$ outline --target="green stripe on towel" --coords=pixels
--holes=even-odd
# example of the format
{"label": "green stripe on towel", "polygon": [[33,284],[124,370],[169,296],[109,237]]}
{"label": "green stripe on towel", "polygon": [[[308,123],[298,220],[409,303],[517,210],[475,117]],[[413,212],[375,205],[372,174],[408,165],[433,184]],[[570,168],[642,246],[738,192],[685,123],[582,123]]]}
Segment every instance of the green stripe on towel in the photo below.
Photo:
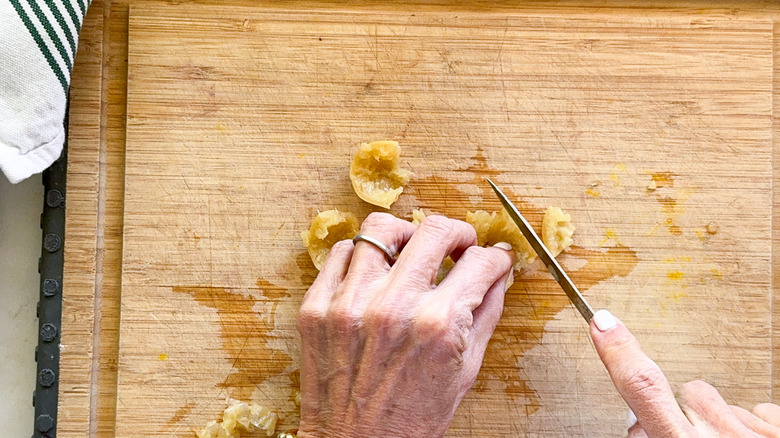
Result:
{"label": "green stripe on towel", "polygon": [[53,0],[45,0],[46,4],[65,35],[74,58],[75,58],[76,48],[76,42],[74,39],[69,27],[57,6],[55,5]]}
{"label": "green stripe on towel", "polygon": [[46,45],[41,36],[19,2],[19,0],[10,0],[20,18],[25,25],[55,75],[59,80],[65,94],[67,97],[68,87],[68,82],[52,54]]}
{"label": "green stripe on towel", "polygon": [[61,41],[48,20],[37,3],[37,0],[27,0],[27,2],[42,25],[57,50],[65,62],[69,75],[72,69],[72,61],[68,55]]}
{"label": "green stripe on towel", "polygon": [[77,33],[80,32],[82,22],[79,18],[70,1],[68,0],[63,0],[62,2],[64,5],[67,12],[71,19],[75,29]]}

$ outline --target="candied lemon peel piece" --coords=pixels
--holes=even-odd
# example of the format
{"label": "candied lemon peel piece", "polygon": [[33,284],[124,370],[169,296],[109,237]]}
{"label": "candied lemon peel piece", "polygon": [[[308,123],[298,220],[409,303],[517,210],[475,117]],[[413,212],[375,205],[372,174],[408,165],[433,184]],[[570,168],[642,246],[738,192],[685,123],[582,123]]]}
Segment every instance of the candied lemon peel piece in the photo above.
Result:
{"label": "candied lemon peel piece", "polygon": [[276,429],[276,425],[278,418],[277,414],[269,409],[260,405],[253,403],[248,403],[235,400],[231,400],[229,406],[223,411],[223,417],[221,422],[211,421],[201,430],[196,432],[197,438],[240,438],[243,432],[252,433],[255,437],[257,432],[264,432],[266,436],[272,436]]}
{"label": "candied lemon peel piece", "polygon": [[304,246],[306,246],[313,263],[319,271],[324,264],[333,245],[340,240],[351,239],[359,232],[359,223],[357,218],[352,212],[345,212],[334,209],[320,212],[312,221],[309,230],[301,232],[301,236]]}
{"label": "candied lemon peel piece", "polygon": [[542,225],[542,240],[544,244],[554,257],[557,257],[560,253],[568,250],[571,246],[573,242],[572,236],[575,230],[575,226],[571,222],[571,216],[565,213],[558,207],[548,207],[544,215]]}
{"label": "candied lemon peel piece", "polygon": [[427,217],[427,215],[423,210],[418,208],[419,209],[414,209],[411,214],[412,218],[411,222],[415,225],[419,226],[422,221]]}
{"label": "candied lemon peel piece", "polygon": [[533,263],[536,258],[535,252],[516,225],[509,216],[504,208],[499,212],[489,212],[482,210],[466,213],[466,221],[475,228],[479,246],[493,245],[499,242],[505,242],[511,245],[516,254],[514,269],[520,270]]}
{"label": "candied lemon peel piece", "polygon": [[400,148],[397,141],[377,141],[370,143],[363,143],[357,151],[350,168],[350,177],[354,191],[363,201],[388,209],[398,198],[411,177],[412,173],[399,167]]}

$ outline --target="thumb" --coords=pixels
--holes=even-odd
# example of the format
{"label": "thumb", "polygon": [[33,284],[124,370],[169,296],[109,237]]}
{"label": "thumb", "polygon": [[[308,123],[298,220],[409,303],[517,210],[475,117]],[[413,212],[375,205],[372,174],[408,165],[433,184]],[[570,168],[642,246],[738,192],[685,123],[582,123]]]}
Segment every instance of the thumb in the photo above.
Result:
{"label": "thumb", "polygon": [[642,350],[637,340],[626,327],[607,310],[600,310],[594,315],[590,325],[591,336],[597,351],[619,393],[636,415],[639,424],[649,437],[674,437],[693,436],[694,430],[678,405],[667,379],[659,367]]}

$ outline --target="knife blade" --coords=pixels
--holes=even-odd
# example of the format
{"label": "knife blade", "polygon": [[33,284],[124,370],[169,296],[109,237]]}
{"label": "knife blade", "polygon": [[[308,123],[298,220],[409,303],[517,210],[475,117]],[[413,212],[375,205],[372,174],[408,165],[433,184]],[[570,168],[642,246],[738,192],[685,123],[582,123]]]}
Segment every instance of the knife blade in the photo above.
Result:
{"label": "knife blade", "polygon": [[562,288],[575,307],[586,321],[589,323],[593,316],[593,311],[578,289],[546,247],[526,220],[511,201],[507,197],[489,178],[486,178],[488,182],[513,220],[536,253],[545,265],[556,281]]}

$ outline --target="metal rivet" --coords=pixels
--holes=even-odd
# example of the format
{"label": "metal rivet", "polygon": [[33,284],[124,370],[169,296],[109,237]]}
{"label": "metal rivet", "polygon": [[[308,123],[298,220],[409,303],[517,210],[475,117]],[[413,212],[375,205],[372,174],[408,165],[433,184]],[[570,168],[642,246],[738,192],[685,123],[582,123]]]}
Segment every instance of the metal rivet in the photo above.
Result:
{"label": "metal rivet", "polygon": [[63,200],[63,196],[61,192],[57,190],[53,189],[47,192],[46,197],[46,204],[50,207],[54,208],[58,207],[62,204]]}
{"label": "metal rivet", "polygon": [[41,414],[36,418],[35,423],[37,429],[41,432],[47,432],[53,428],[54,424],[54,419],[50,415],[46,414]]}
{"label": "metal rivet", "polygon": [[53,234],[47,234],[44,238],[44,249],[49,252],[52,253],[60,249],[62,241],[59,235]]}
{"label": "metal rivet", "polygon": [[59,284],[57,280],[48,278],[43,281],[42,290],[43,294],[48,297],[52,297],[52,296],[56,295],[59,289]]}
{"label": "metal rivet", "polygon": [[40,330],[40,338],[45,342],[50,342],[56,338],[57,334],[57,328],[53,324],[49,323],[45,323]]}
{"label": "metal rivet", "polygon": [[38,376],[39,383],[44,387],[48,387],[52,385],[56,380],[56,376],[54,372],[50,369],[46,368],[46,369],[41,370]]}

